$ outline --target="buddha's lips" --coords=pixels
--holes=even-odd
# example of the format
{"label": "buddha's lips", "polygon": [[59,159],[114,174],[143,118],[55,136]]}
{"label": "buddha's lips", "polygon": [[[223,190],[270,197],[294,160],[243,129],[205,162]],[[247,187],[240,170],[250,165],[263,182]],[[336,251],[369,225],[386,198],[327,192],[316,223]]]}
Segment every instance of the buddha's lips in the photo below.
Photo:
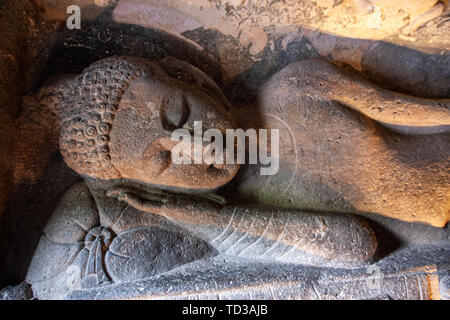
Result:
{"label": "buddha's lips", "polygon": [[[168,137],[162,137],[154,140],[144,153],[144,157],[150,159],[154,158],[166,151],[171,153],[174,147],[181,143],[185,143],[186,142],[180,141],[175,141]],[[220,156],[220,152],[213,160],[208,162],[202,161],[201,165],[206,165],[214,167],[219,170],[226,170],[227,163],[219,164],[221,163],[216,163],[216,159]],[[203,158],[203,152],[209,152],[212,147],[210,143],[203,142],[202,147],[202,160]],[[233,159],[234,163],[230,164],[232,165],[236,164],[237,158],[237,149],[235,145],[233,155]],[[195,156],[193,155],[194,152],[185,155],[190,158],[192,163],[190,164],[195,164]],[[186,143],[190,145],[190,150],[194,151],[197,144],[194,142]],[[224,159],[227,153],[227,149],[225,145],[222,152]],[[172,161],[168,166],[163,166],[166,168],[162,171],[157,175],[160,175],[174,162]]]}

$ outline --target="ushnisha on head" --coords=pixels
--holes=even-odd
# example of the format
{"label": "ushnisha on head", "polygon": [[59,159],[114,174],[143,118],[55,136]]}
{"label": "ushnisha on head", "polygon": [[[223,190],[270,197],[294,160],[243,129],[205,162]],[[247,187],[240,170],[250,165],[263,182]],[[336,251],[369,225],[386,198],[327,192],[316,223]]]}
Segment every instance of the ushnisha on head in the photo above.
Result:
{"label": "ushnisha on head", "polygon": [[62,101],[58,109],[61,120],[60,149],[66,163],[79,174],[104,180],[124,178],[150,184],[193,189],[212,189],[222,186],[231,180],[239,170],[239,165],[212,166],[207,164],[174,164],[171,159],[171,151],[177,142],[171,141],[172,130],[183,128],[192,131],[194,121],[202,121],[204,130],[214,128],[223,131],[235,128],[228,111],[228,103],[216,84],[200,70],[191,65],[172,58],[167,58],[157,63],[134,57],[112,57],[95,62],[76,78],[70,96]]}

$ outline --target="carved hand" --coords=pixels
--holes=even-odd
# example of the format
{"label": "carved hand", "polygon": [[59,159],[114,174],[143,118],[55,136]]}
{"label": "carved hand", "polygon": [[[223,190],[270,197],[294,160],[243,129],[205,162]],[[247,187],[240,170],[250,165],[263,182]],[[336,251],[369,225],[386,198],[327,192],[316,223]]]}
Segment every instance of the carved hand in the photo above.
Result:
{"label": "carved hand", "polygon": [[135,208],[142,211],[161,215],[169,218],[176,211],[185,211],[194,206],[200,211],[207,210],[212,210],[213,211],[220,210],[221,205],[219,200],[207,195],[202,196],[183,194],[177,194],[162,190],[157,189],[148,191],[144,191],[129,187],[123,186],[115,186],[106,191],[107,196],[126,203]]}
{"label": "carved hand", "polygon": [[137,209],[146,212],[158,214],[163,215],[162,209],[174,204],[174,195],[163,191],[148,192],[144,192],[133,188],[122,186],[114,186],[107,191],[106,194],[109,197],[117,199],[119,201],[124,202]]}

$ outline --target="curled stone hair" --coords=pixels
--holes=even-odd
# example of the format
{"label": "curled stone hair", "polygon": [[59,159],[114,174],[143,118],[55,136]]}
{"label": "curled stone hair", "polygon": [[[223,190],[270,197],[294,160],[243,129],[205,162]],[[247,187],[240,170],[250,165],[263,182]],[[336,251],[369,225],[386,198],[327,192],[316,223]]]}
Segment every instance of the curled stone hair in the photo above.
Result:
{"label": "curled stone hair", "polygon": [[60,151],[66,163],[80,174],[103,179],[109,179],[120,178],[120,174],[112,165],[109,146],[110,134],[115,116],[122,96],[134,79],[147,75],[148,71],[147,64],[138,58],[120,57],[112,57],[95,62],[82,72],[76,79],[69,99],[65,99],[60,106],[62,116],[60,140]]}

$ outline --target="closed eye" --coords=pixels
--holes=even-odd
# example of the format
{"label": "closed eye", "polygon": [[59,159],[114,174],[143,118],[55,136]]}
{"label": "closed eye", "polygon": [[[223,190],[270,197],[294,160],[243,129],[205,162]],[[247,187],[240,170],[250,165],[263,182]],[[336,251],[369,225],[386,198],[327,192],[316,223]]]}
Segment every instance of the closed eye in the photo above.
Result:
{"label": "closed eye", "polygon": [[169,131],[173,131],[184,126],[186,123],[190,115],[190,108],[184,94],[179,101],[173,101],[170,97],[166,95],[163,99],[160,112],[161,118],[162,128]]}

